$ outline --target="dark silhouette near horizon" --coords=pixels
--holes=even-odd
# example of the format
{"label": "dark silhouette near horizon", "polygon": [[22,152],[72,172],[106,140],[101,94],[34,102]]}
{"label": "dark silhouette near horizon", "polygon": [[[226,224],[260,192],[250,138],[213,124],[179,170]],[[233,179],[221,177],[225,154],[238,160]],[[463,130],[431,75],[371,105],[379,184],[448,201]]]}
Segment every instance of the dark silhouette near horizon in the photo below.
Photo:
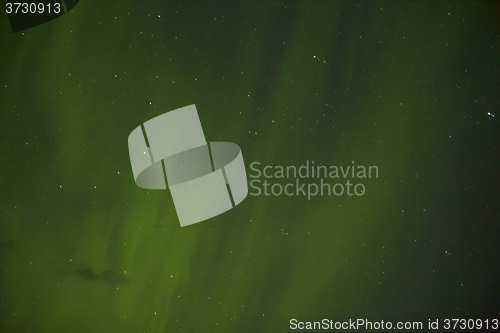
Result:
{"label": "dark silhouette near horizon", "polygon": [[121,284],[130,282],[131,281],[122,274],[112,270],[105,270],[101,273],[97,273],[92,269],[88,267],[83,268],[74,271],[76,276],[86,280],[95,281],[103,281],[110,284]]}
{"label": "dark silhouette near horizon", "polygon": [[0,241],[0,250],[11,250],[15,248],[15,243],[11,238],[10,240],[6,240]]}

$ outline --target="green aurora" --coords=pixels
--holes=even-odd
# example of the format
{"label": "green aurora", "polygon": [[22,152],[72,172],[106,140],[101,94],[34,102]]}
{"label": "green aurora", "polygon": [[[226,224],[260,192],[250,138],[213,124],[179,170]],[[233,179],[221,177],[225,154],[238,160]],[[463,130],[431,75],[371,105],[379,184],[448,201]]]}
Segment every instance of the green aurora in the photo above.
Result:
{"label": "green aurora", "polygon": [[[429,320],[453,318],[500,320],[499,213],[500,6],[492,1],[393,2],[389,1],[216,2],[212,1],[82,1],[71,11],[53,21],[13,34],[6,13],[0,12],[0,332],[293,332],[290,321],[353,320],[423,322],[425,331]],[[169,191],[141,189],[134,183],[126,139],[134,128],[160,114],[195,103],[207,141],[227,141],[240,145],[250,183],[250,163],[298,167],[313,159],[316,165],[351,165],[378,166],[378,176],[359,179],[367,190],[361,196],[249,196],[240,204],[222,215],[181,229]]]}

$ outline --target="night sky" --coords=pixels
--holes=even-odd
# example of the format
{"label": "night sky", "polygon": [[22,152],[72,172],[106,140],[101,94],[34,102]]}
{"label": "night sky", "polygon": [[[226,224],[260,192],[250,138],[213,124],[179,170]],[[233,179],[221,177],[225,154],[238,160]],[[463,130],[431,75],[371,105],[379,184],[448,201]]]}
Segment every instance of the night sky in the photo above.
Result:
{"label": "night sky", "polygon": [[[298,322],[366,320],[374,322],[423,322],[438,320],[442,330],[445,318],[483,319],[500,319],[499,212],[500,129],[500,5],[493,1],[428,1],[419,3],[396,1],[212,2],[82,0],[70,12],[50,22],[14,34],[2,6],[0,20],[0,332],[289,332],[292,318]],[[378,167],[378,177],[346,179],[365,188],[363,195],[248,195],[242,203],[223,214],[181,229],[169,190],[144,190],[135,184],[128,151],[128,136],[133,129],[158,115],[195,103],[207,141],[233,142],[241,148],[249,183],[257,173],[249,167],[254,161],[265,167],[310,165]],[[268,178],[257,178],[282,187],[289,183],[346,183],[345,178]]]}

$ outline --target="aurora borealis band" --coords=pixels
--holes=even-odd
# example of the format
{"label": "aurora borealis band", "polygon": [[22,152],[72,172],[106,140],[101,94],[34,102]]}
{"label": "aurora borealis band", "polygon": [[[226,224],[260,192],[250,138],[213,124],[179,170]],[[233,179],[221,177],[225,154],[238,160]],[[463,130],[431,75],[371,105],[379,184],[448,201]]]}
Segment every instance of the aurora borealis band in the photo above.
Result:
{"label": "aurora borealis band", "polygon": [[[81,1],[69,13],[36,27],[13,34],[5,11],[0,11],[0,332],[292,332],[291,322],[369,320],[375,322],[423,322],[439,320],[440,330],[447,318],[500,320],[499,214],[500,6],[493,1],[455,1],[411,2],[378,1],[226,2],[202,1]],[[253,179],[252,162],[264,166],[302,166],[308,161],[316,166],[377,166],[377,177],[354,178],[365,190],[362,195],[249,195],[239,205],[219,216],[181,228],[169,190],[145,190],[134,184],[127,143],[130,132],[146,121],[164,113],[195,103],[207,141],[233,142],[241,148],[249,184]],[[284,185],[303,178],[267,180]]]}

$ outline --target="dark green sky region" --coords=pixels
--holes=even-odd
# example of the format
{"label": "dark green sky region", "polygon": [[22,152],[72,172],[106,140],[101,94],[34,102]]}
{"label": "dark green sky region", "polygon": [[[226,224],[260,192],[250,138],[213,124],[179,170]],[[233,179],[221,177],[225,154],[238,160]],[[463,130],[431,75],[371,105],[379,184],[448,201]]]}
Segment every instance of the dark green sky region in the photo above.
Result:
{"label": "dark green sky region", "polygon": [[[483,332],[486,320],[499,319],[499,232],[500,8],[497,2],[437,1],[418,2],[384,1],[223,2],[117,1],[82,0],[72,11],[50,22],[13,34],[5,11],[0,14],[0,332],[293,332],[293,318],[298,322],[366,320],[378,322],[422,322],[426,332],[429,319],[438,320],[441,332],[446,318],[482,319]],[[195,103],[207,141],[229,141],[241,147],[248,180],[262,189],[267,180],[269,196],[252,188],[243,202],[221,215],[181,229],[170,191],[141,189],[134,182],[128,148],[128,134],[139,125],[156,116]],[[378,167],[378,177],[299,178],[274,178],[275,167],[313,165]],[[326,183],[346,191],[341,195],[323,193],[309,198],[295,187],[297,181],[306,188]],[[249,167],[254,162],[274,167],[268,179]],[[358,185],[358,195],[348,195],[346,182]],[[293,195],[275,195],[290,182]]]}

